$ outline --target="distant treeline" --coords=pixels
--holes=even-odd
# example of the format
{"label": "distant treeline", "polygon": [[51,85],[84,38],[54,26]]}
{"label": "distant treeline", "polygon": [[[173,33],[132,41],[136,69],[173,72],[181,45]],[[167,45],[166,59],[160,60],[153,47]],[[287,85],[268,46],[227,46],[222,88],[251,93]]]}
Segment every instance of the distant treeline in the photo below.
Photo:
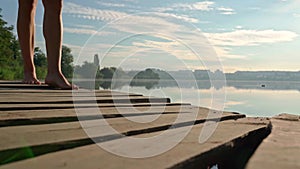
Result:
{"label": "distant treeline", "polygon": [[[134,70],[127,71],[120,69],[112,68],[108,69],[114,69],[110,72],[117,72],[115,78],[116,79],[149,79],[172,80],[207,80],[215,78],[221,80],[223,79],[219,77],[225,76],[226,80],[243,81],[300,81],[300,71],[239,71],[232,73],[224,73],[219,70],[212,72],[209,70],[188,70],[168,71],[157,69],[148,68],[148,69],[142,71]],[[105,76],[108,68],[101,69],[101,71],[107,80],[113,75]]]}
{"label": "distant treeline", "polygon": [[234,73],[226,73],[226,79],[229,80],[237,80],[252,81],[250,80],[257,81],[300,81],[300,71],[238,71]]}
{"label": "distant treeline", "polygon": [[144,70],[124,70],[120,68],[112,67],[108,67],[100,68],[99,63],[98,55],[94,55],[94,63],[84,62],[84,64],[80,66],[75,66],[75,75],[77,78],[103,80],[107,81],[112,79],[117,80],[128,80],[133,81],[158,80],[209,80],[211,79],[222,80],[222,76],[227,78],[225,80],[242,81],[300,81],[300,71],[244,71],[239,71],[232,73],[224,73],[219,70],[213,72],[209,70],[188,70],[168,71],[157,69],[152,68],[148,68]]}
{"label": "distant treeline", "polygon": [[[231,85],[231,81],[246,81],[253,81],[253,88],[260,88],[264,85],[264,88],[276,88],[279,86],[273,86],[272,81],[300,81],[300,72],[268,71],[238,71],[234,73],[227,73],[223,74],[223,72],[219,70],[212,72],[208,70],[197,70],[193,71],[189,70],[167,71],[158,69],[150,68],[143,70],[124,70],[120,68],[112,67],[108,67],[100,68],[99,63],[98,55],[95,55],[94,63],[84,62],[83,65],[75,67],[75,76],[82,87],[93,88],[116,89],[127,85],[134,86],[143,86],[147,89],[158,87],[163,87],[178,86],[179,84],[185,87],[193,87],[205,89],[211,88],[211,84],[203,81],[209,81],[211,78],[220,77],[220,75],[225,75],[227,81],[227,85]],[[214,83],[213,87],[217,89],[222,88],[224,84]],[[239,83],[233,83],[232,86],[239,87]],[[90,84],[91,80],[96,83]],[[271,83],[267,83],[268,80]],[[195,82],[196,80],[200,82]]]}

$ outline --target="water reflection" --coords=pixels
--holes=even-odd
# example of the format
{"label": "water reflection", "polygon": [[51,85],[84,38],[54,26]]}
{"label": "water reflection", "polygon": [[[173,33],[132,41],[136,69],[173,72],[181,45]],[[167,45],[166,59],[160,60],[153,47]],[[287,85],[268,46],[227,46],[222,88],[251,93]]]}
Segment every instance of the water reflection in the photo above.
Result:
{"label": "water reflection", "polygon": [[132,82],[127,80],[109,81],[96,81],[96,82],[85,80],[80,81],[80,86],[83,87],[93,89],[111,89],[123,92],[138,93],[148,96],[161,97],[170,97],[172,102],[182,102],[203,107],[207,107],[211,108],[211,104],[212,96],[211,97],[212,90],[218,90],[222,88],[226,89],[226,95],[225,110],[239,112],[251,116],[268,116],[270,117],[282,113],[286,113],[299,114],[300,86],[300,82],[266,81],[227,81],[227,86],[217,86],[212,87],[209,81],[187,81],[189,80],[181,81],[172,81],[160,80],[156,81],[140,80]]}
{"label": "water reflection", "polygon": [[[172,80],[133,80],[103,80],[93,81],[84,79],[86,80],[80,80],[76,82],[79,86],[83,88],[96,89],[120,89],[125,86],[138,87],[143,87],[148,90],[155,89],[171,87],[189,88],[198,89],[208,89],[208,90],[212,88],[218,90],[224,87],[223,83],[216,82],[213,87],[210,81],[206,80],[199,80],[195,81],[189,80],[182,80],[178,81]],[[248,89],[269,90],[296,90],[300,91],[300,82],[294,81],[227,81],[226,87],[233,87],[237,89]]]}

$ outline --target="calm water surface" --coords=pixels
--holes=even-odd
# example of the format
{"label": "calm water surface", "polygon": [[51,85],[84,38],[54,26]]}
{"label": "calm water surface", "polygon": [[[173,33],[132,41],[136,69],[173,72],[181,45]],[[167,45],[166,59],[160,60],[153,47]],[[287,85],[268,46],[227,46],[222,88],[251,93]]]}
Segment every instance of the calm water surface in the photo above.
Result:
{"label": "calm water surface", "polygon": [[172,102],[181,102],[190,103],[194,105],[206,107],[212,107],[211,104],[212,99],[211,94],[213,90],[224,90],[226,93],[225,110],[239,112],[251,116],[273,116],[282,113],[300,114],[300,83],[294,82],[228,82],[226,86],[223,86],[216,89],[206,84],[210,82],[201,82],[202,85],[194,86],[189,83],[180,87],[171,85],[161,85],[159,84],[149,89],[149,87],[124,85],[113,90],[127,92],[138,93],[149,96],[163,97],[167,97],[171,98]]}

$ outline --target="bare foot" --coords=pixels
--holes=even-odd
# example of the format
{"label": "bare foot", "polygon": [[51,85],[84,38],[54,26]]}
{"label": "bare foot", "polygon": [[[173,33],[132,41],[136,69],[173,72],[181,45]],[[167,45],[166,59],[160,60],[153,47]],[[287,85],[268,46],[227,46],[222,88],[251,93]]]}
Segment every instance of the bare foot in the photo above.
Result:
{"label": "bare foot", "polygon": [[63,74],[59,73],[57,74],[48,74],[45,79],[45,84],[49,85],[48,86],[60,89],[68,90],[72,90],[72,89],[76,90],[79,88],[75,85],[70,84],[66,78],[65,78]]}
{"label": "bare foot", "polygon": [[39,81],[34,73],[24,73],[24,78],[22,82],[22,83],[27,84],[41,84],[41,82]]}

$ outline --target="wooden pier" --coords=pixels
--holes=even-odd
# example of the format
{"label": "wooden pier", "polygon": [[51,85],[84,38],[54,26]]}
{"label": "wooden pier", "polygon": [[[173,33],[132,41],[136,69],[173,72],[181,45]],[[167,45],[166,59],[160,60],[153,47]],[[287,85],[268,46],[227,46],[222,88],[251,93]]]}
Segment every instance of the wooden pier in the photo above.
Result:
{"label": "wooden pier", "polygon": [[[53,90],[44,85],[26,85],[15,82],[0,81],[0,169],[37,169],[41,168],[46,169],[60,168],[65,169],[95,169],[102,168],[109,169],[116,168],[135,169],[147,168],[152,169],[177,168],[205,169],[215,166],[219,168],[265,168],[269,166],[273,168],[299,168],[300,141],[299,116],[282,115],[271,119],[267,118],[256,118],[233,112],[225,112],[218,118],[207,118],[210,111],[209,109],[193,106],[187,103],[174,103],[168,98],[155,98],[137,94],[116,92],[107,90],[101,91],[93,91],[95,97],[91,97],[86,90],[82,90],[79,98],[67,90]],[[117,131],[127,137],[140,138],[147,138],[161,134],[171,129],[173,133],[167,139],[176,138],[185,128],[190,127],[190,131],[179,144],[165,152],[149,158],[130,158],[119,156],[102,149],[100,145],[109,145],[113,149],[118,150],[119,143],[125,138],[109,135],[100,128],[97,133],[91,137],[84,130],[78,119],[88,123],[93,127],[95,119],[104,120]],[[207,120],[213,123],[219,121],[216,129],[208,140],[203,143],[199,143],[199,136]],[[196,113],[195,120],[187,119],[176,123],[179,114],[189,116]],[[142,148],[152,150],[160,146],[164,146],[164,142],[157,142],[156,145],[150,145]],[[141,152],[134,145],[130,144],[126,148],[131,152]],[[142,123],[131,121],[127,117],[142,119],[148,122]],[[96,107],[101,113],[101,118],[93,112]],[[82,113],[75,113],[78,107]]]}

